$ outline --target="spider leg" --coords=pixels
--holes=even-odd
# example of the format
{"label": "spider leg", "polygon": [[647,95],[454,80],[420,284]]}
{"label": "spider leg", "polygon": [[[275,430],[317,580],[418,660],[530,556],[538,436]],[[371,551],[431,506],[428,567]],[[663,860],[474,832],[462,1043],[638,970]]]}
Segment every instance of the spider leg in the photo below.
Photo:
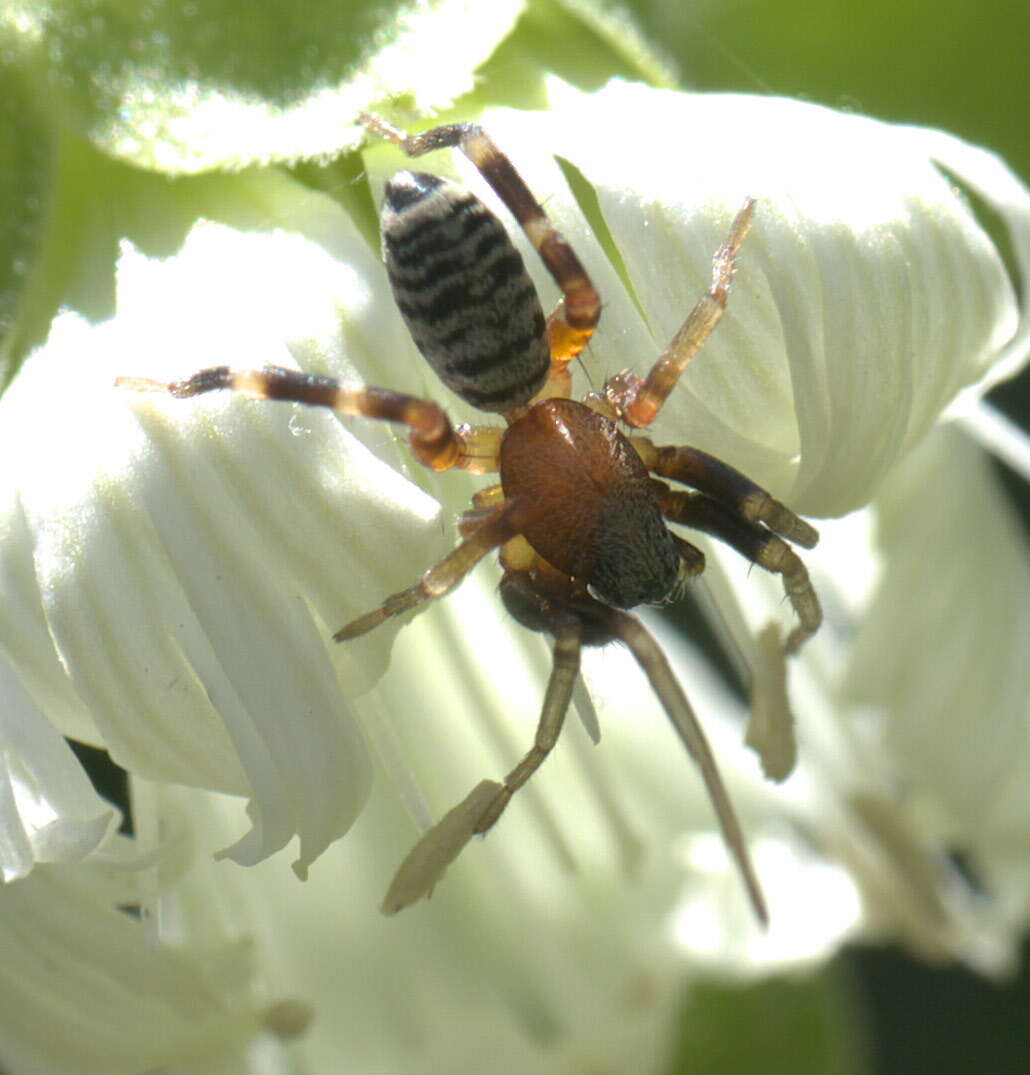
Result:
{"label": "spider leg", "polygon": [[734,509],[704,494],[673,490],[656,480],[662,513],[666,518],[712,535],[727,543],[748,559],[769,571],[781,575],[785,591],[800,621],[788,637],[785,647],[787,653],[795,653],[805,640],[817,631],[822,621],[821,606],[803,562],[784,540],[769,530],[737,513]]}
{"label": "spider leg", "polygon": [[475,835],[484,833],[495,824],[515,793],[532,775],[547,757],[559,737],[569,705],[580,664],[581,630],[577,623],[569,622],[555,633],[554,660],[533,746],[519,763],[507,776],[503,785],[488,780],[478,784],[466,798],[426,831],[398,868],[383,904],[384,913],[395,913],[427,895],[445,871]]}
{"label": "spider leg", "polygon": [[491,551],[505,543],[521,532],[530,510],[518,499],[503,502],[479,517],[478,525],[468,528],[463,540],[448,554],[424,573],[416,585],[387,598],[380,607],[354,620],[337,631],[333,637],[335,641],[345,641],[367,633],[391,617],[402,613],[426,601],[444,596],[457,586],[473,567]]}
{"label": "spider leg", "polygon": [[443,125],[411,136],[377,116],[362,113],[357,119],[361,124],[399,147],[409,157],[417,157],[437,149],[458,147],[477,168],[518,222],[562,292],[563,297],[548,319],[547,327],[552,363],[552,377],[581,352],[593,334],[600,316],[600,299],[582,264],[569,243],[556,228],[512,164],[480,126],[471,123]]}
{"label": "spider leg", "polygon": [[734,219],[727,239],[713,257],[712,287],[697,303],[665,351],[654,364],[645,379],[626,370],[610,379],[605,388],[605,394],[627,425],[638,428],[651,425],[688,364],[701,348],[720,320],[725,309],[739,249],[751,226],[756,204],[753,199],[748,199]]}
{"label": "spider leg", "polygon": [[703,730],[664,653],[652,635],[637,618],[623,611],[598,604],[597,617],[611,637],[625,644],[645,674],[680,739],[699,768],[724,840],[737,867],[756,915],[763,924],[768,924],[768,911],[740,826]]}
{"label": "spider leg", "polygon": [[698,576],[703,573],[706,565],[706,559],[704,553],[698,548],[678,535],[669,531],[676,547],[680,558],[684,565],[683,571],[686,579]]}
{"label": "spider leg", "polygon": [[437,823],[427,830],[400,864],[392,880],[381,906],[382,913],[390,915],[395,914],[430,894],[435,885],[475,834],[475,827],[485,808],[502,787],[494,781],[484,780],[474,788],[464,800],[446,813]]}
{"label": "spider leg", "polygon": [[503,787],[485,811],[476,828],[476,833],[485,833],[496,823],[513,796],[538,769],[553,748],[561,732],[579,670],[582,639],[582,628],[577,624],[570,624],[557,629],[554,639],[553,663],[533,745],[520,762],[506,775]]}
{"label": "spider leg", "polygon": [[657,447],[646,437],[632,437],[630,441],[650,471],[697,489],[751,522],[761,523],[782,537],[805,548],[813,548],[818,542],[818,531],[742,473],[717,458],[697,449],[684,446]]}
{"label": "spider leg", "polygon": [[651,634],[636,617],[592,598],[569,579],[509,571],[502,582],[501,595],[506,607],[516,620],[531,630],[552,632],[557,640],[559,630],[571,623],[578,623],[583,645],[602,645],[615,641],[623,642],[636,659],[685,747],[699,768],[724,839],[736,864],[756,914],[764,924],[768,921],[766,906],[741,830],[705,735],[661,648]]}
{"label": "spider leg", "polygon": [[240,392],[252,398],[283,400],[330,408],[344,415],[356,415],[404,424],[409,428],[412,452],[419,461],[437,472],[458,467],[478,474],[496,470],[502,428],[463,425],[455,429],[444,411],[436,403],[386,389],[366,386],[347,386],[333,379],[275,366],[267,366],[260,370],[235,370],[227,366],[206,368],[184,380],[167,383],[137,377],[118,377],[115,386],[136,391],[166,392],[177,398],[186,398],[221,389]]}

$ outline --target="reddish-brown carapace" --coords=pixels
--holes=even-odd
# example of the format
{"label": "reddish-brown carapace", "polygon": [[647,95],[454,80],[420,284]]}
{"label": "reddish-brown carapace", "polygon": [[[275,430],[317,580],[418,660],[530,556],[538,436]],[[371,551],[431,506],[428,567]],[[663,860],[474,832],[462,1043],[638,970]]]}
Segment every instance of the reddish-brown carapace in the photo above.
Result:
{"label": "reddish-brown carapace", "polygon": [[569,364],[586,346],[600,321],[601,300],[583,266],[510,162],[477,124],[454,124],[410,136],[376,116],[362,115],[359,122],[414,158],[436,149],[458,148],[470,159],[518,222],[562,292],[549,317],[505,227],[477,196],[453,182],[423,172],[399,171],[385,187],[381,220],[383,256],[396,302],[417,346],[445,385],[473,407],[500,415],[506,425],[453,426],[440,405],[390,389],[351,384],[279,367],[249,371],[217,366],[169,384],[128,377],[118,380],[122,387],[189,397],[217,389],[233,389],[260,399],[287,400],[406,425],[414,457],[430,468],[499,474],[500,482],[479,491],[459,524],[461,542],[412,586],[336,632],[337,642],[355,638],[396,615],[450,592],[489,551],[499,549],[503,574],[499,592],[508,611],[522,626],[554,637],[553,664],[533,746],[501,783],[484,782],[422,838],[402,866],[383,907],[395,912],[426,893],[471,836],[493,826],[515,793],[539,767],[557,740],[579,672],[581,647],[621,641],[636,658],[702,774],[722,830],[759,918],[767,913],[741,832],[702,729],[658,644],[637,618],[624,611],[640,604],[668,602],[705,566],[703,552],[667,527],[671,521],[719,538],[761,567],[779,574],[799,620],[785,646],[793,653],[821,624],[821,610],[804,565],[788,543],[812,548],[818,539],[815,529],[735,469],[696,448],[658,445],[630,431],[649,426],[725,310],[738,252],[755,216],[755,201],[745,202],[713,260],[712,284],[644,378],[624,370],[580,402],[572,400]]}

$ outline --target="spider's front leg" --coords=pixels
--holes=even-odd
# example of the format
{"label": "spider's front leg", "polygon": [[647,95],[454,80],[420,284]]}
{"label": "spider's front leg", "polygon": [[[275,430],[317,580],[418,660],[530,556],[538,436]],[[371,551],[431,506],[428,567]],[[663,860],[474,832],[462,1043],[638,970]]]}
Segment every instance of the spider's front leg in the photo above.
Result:
{"label": "spider's front leg", "polygon": [[708,741],[690,703],[659,644],[639,619],[621,610],[596,603],[596,627],[605,631],[611,641],[621,641],[630,651],[648,680],[677,735],[699,769],[724,842],[737,869],[757,919],[765,926],[769,920],[767,906],[738,820]]}
{"label": "spider's front leg", "polygon": [[711,288],[695,306],[665,351],[659,358],[645,378],[628,371],[615,375],[605,384],[604,395],[619,416],[627,425],[637,428],[646,427],[653,422],[692,358],[698,353],[719,322],[725,310],[739,250],[752,224],[757,202],[749,198],[735,217],[726,240],[714,256]]}
{"label": "spider's front leg", "polygon": [[762,524],[775,534],[805,548],[815,548],[820,535],[815,528],[745,475],[720,459],[698,449],[686,446],[657,446],[647,437],[633,437],[630,442],[649,470],[662,477],[666,477],[697,489],[749,522]]}
{"label": "spider's front leg", "polygon": [[700,770],[724,839],[737,866],[757,917],[764,923],[768,920],[766,905],[742,833],[703,730],[658,644],[637,618],[593,599],[582,588],[553,570],[537,574],[508,568],[501,585],[502,600],[515,619],[530,630],[552,634],[555,640],[553,664],[533,746],[505,778],[504,785],[485,780],[425,834],[399,868],[382,909],[391,914],[426,896],[473,836],[484,833],[495,824],[514,795],[543,763],[558,739],[579,670],[581,645],[604,645],[614,641],[623,641],[643,670],[681,740]]}
{"label": "spider's front leg", "polygon": [[804,563],[785,541],[772,530],[751,520],[742,513],[704,493],[674,490],[657,481],[662,514],[670,520],[714,536],[732,547],[752,562],[782,578],[785,592],[798,617],[799,623],[790,634],[785,644],[786,654],[796,653],[803,643],[817,632],[822,622],[822,609]]}
{"label": "spider's front leg", "polygon": [[[382,905],[384,913],[395,913],[428,895],[450,865],[474,836],[484,834],[496,823],[514,795],[540,767],[555,745],[561,732],[579,671],[584,626],[575,614],[556,608],[547,608],[547,630],[554,635],[553,663],[532,747],[504,779],[503,784],[485,780],[472,789],[467,797],[424,834],[399,867]],[[501,593],[506,605],[518,619],[528,597],[531,603],[537,600],[533,586],[524,573],[508,571],[501,583]]]}
{"label": "spider's front leg", "polygon": [[489,553],[520,534],[533,509],[523,500],[507,500],[475,514],[475,523],[462,529],[465,537],[449,554],[426,571],[414,586],[388,597],[381,606],[349,623],[336,632],[332,638],[338,642],[352,639],[371,631],[391,617],[402,613],[426,601],[444,596],[456,587],[475,565]]}

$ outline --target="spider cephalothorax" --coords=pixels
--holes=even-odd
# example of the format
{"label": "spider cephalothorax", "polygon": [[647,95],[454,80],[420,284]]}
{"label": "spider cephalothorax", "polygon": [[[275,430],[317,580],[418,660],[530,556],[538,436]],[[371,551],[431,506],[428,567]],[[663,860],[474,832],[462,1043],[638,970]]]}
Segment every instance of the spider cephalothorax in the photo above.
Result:
{"label": "spider cephalothorax", "polygon": [[724,311],[738,251],[751,225],[756,203],[745,202],[713,262],[713,283],[645,378],[623,371],[582,402],[571,401],[568,364],[587,344],[600,318],[600,299],[582,265],[509,161],[476,124],[448,125],[410,136],[372,115],[360,122],[414,157],[438,148],[457,147],[473,162],[520,224],[563,294],[547,319],[518,251],[498,218],[470,191],[433,175],[403,170],[386,186],[381,221],[384,259],[396,301],[418,347],[444,383],[472,406],[503,416],[507,426],[454,426],[436,403],[385,389],[351,385],[274,366],[252,372],[216,367],[171,384],[122,377],[121,386],[187,397],[223,387],[261,398],[289,400],[407,425],[414,455],[428,467],[499,473],[500,482],[478,492],[460,522],[461,543],[414,585],[336,632],[337,642],[352,638],[419,604],[447,593],[491,550],[500,548],[502,601],[519,624],[554,636],[554,661],[534,745],[502,783],[484,782],[424,836],[398,872],[383,909],[396,911],[426,894],[471,835],[488,831],[557,740],[579,671],[581,646],[622,641],[641,665],[678,733],[701,770],[723,832],[760,918],[767,914],[741,832],[700,726],[660,648],[640,622],[623,609],[673,599],[687,578],[704,570],[704,554],[665,525],[678,522],[719,538],[762,567],[780,574],[799,620],[786,645],[793,652],[822,622],[819,604],[803,564],[787,542],[811,548],[819,537],[813,528],[739,472],[696,448],[657,445],[627,431],[651,425],[688,363],[709,336]]}
{"label": "spider cephalothorax", "polygon": [[[621,608],[665,601],[672,595],[688,564],[679,555],[674,535],[666,528],[649,472],[628,439],[619,430],[616,423],[582,403],[555,397],[538,402],[508,428],[501,443],[499,469],[505,497],[532,499],[540,511],[524,525],[523,535],[538,555],[567,576],[585,581],[601,600]],[[603,495],[590,495],[595,490],[604,490]]]}

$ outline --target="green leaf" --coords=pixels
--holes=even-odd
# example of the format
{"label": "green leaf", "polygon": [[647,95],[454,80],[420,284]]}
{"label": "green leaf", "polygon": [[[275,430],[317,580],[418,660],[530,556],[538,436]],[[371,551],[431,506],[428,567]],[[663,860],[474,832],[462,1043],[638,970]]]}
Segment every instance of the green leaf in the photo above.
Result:
{"label": "green leaf", "polygon": [[[24,212],[0,213],[0,281],[0,323],[6,334],[3,354],[7,384],[28,352],[45,341],[58,308],[70,308],[96,323],[115,314],[115,266],[123,242],[128,241],[150,257],[167,257],[179,249],[197,219],[218,220],[243,229],[282,227],[304,189],[280,169],[247,168],[235,174],[212,172],[195,176],[166,177],[113,160],[77,138],[62,132],[51,143],[44,129],[38,132],[44,148],[36,156],[11,154],[17,166],[4,170],[0,182],[9,191],[4,204],[25,206]],[[9,126],[0,135],[0,148],[13,140]]]}
{"label": "green leaf", "polygon": [[[12,71],[0,66],[0,232],[0,384],[4,383],[13,356],[23,353],[26,346],[22,329],[35,319],[31,308],[38,304],[38,295],[28,285],[39,248],[47,230],[48,191],[53,181],[54,161],[50,138],[36,111],[32,109],[23,84]],[[48,323],[54,309],[44,301],[42,315],[43,324]]]}
{"label": "green leaf", "polygon": [[862,1028],[851,990],[843,975],[832,968],[813,976],[772,978],[749,985],[709,982],[692,985],[680,1033],[668,1071],[672,1075],[710,1075],[860,1075],[871,1070],[861,1035]]}
{"label": "green leaf", "polygon": [[352,125],[355,114],[388,96],[406,98],[419,110],[440,109],[473,87],[473,73],[510,30],[522,8],[522,0],[496,0],[472,6],[462,0],[381,0],[356,4],[325,0],[291,6],[275,0],[193,0],[126,5],[112,0],[59,0],[46,6],[23,0],[0,18],[0,44],[28,77],[34,98],[46,101],[51,120],[74,130],[107,153],[146,168],[178,173],[271,160],[290,160],[332,152],[359,137]]}
{"label": "green leaf", "polygon": [[614,76],[670,89],[677,83],[669,66],[639,31],[621,6],[595,0],[529,0],[517,26],[479,71],[480,81],[469,103],[478,110],[494,105],[536,109],[548,106],[547,78],[553,76],[588,93],[599,89]]}

